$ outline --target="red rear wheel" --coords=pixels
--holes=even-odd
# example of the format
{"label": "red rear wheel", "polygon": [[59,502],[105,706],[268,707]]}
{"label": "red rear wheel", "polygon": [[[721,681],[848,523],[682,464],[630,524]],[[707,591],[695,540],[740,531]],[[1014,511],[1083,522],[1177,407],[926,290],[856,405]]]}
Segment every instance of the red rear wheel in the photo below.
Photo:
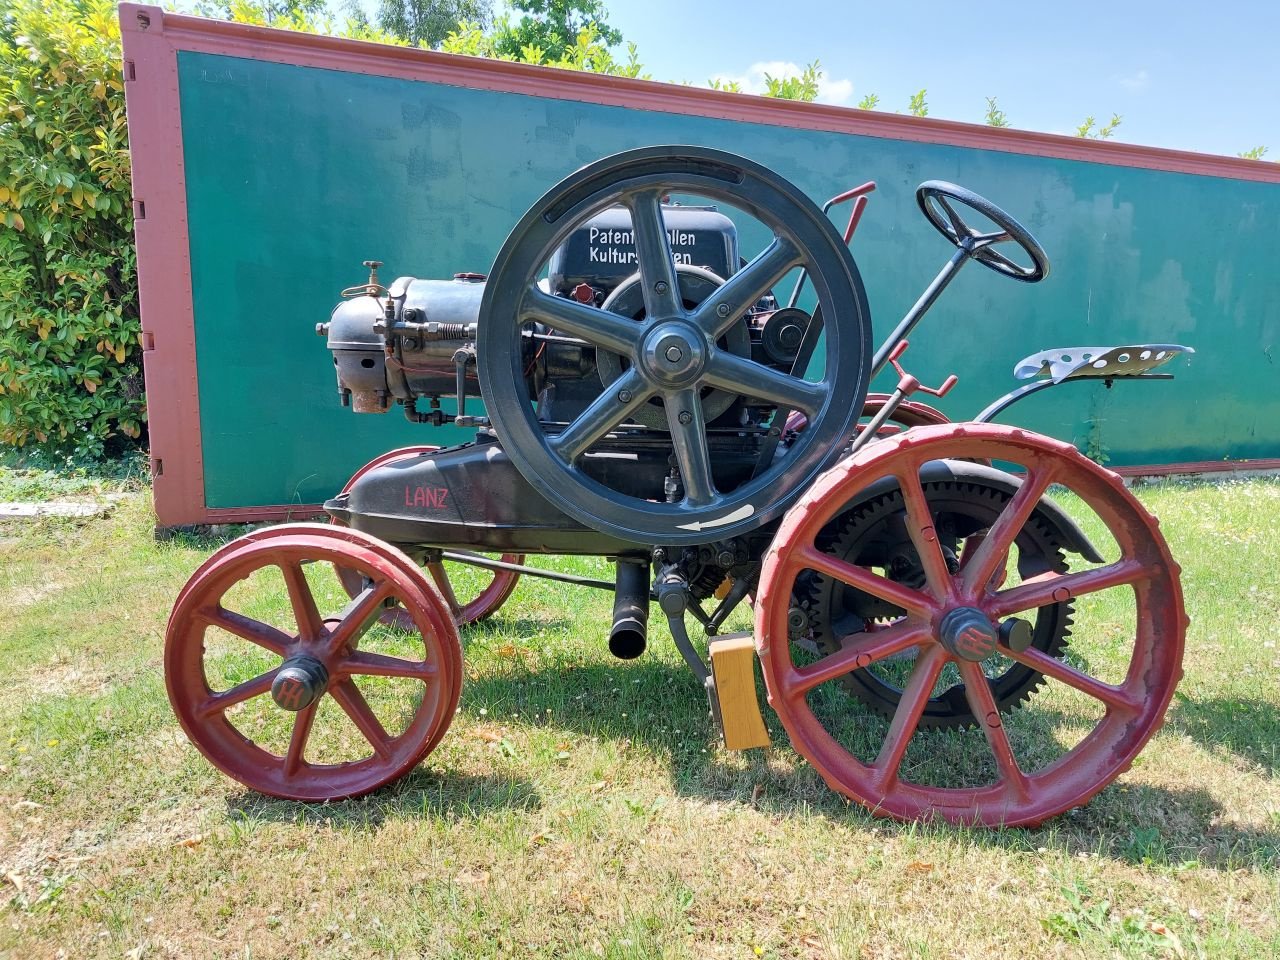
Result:
{"label": "red rear wheel", "polygon": [[[518,584],[520,574],[508,571],[488,571],[480,567],[436,561],[426,564],[426,569],[449,608],[457,626],[465,626],[488,618],[504,604]],[[358,479],[377,467],[433,452],[441,448],[427,445],[417,445],[392,450],[377,457],[359,469],[342,489],[341,493],[347,493]],[[337,567],[336,572],[345,590],[354,598],[362,588],[361,579],[353,570]],[[387,622],[398,622],[404,627],[409,623],[398,610],[392,609],[383,614]],[[504,563],[523,564],[524,554],[507,553],[500,558]],[[339,527],[343,523],[335,518],[330,521]],[[449,576],[452,568],[455,577]]]}
{"label": "red rear wheel", "polygon": [[[227,775],[264,794],[305,802],[360,796],[402,776],[420,762],[440,740],[452,720],[461,691],[462,661],[457,630],[439,597],[408,558],[395,549],[357,531],[316,524],[293,524],[257,531],[224,546],[193,574],[172,611],[166,632],[165,673],[170,702],[186,734],[206,758]],[[341,611],[327,617],[322,611],[345,600],[338,586],[313,573],[316,564],[335,564],[357,571],[368,587]],[[412,625],[408,631],[379,623],[380,612],[395,602]]]}
{"label": "red rear wheel", "polygon": [[[769,697],[797,751],[809,760],[832,788],[883,815],[906,819],[937,815],[953,822],[1029,826],[1085,802],[1126,769],[1160,725],[1178,680],[1186,621],[1176,566],[1153,518],[1114,476],[1064,443],[998,424],[925,426],[873,444],[824,475],[787,514],[764,561],[756,607],[756,636]],[[958,558],[945,554],[919,475],[926,461],[981,458],[1024,467],[1022,486],[1001,510],[984,537]],[[904,504],[904,522],[922,574],[914,583],[894,579],[884,571],[852,564],[819,549],[821,531],[874,483],[894,480]],[[840,636],[838,650],[810,663],[798,662],[787,624],[798,577],[831,577],[902,612],[891,626]],[[1109,563],[1042,572],[1009,586],[1005,566],[1015,540],[1051,484],[1093,535],[1109,540]],[[887,664],[905,665],[901,696],[890,720],[874,724],[838,684],[849,672]],[[1018,642],[1019,618],[1055,604],[1082,600],[1071,646],[1058,657]],[[935,690],[958,682],[982,733],[948,732],[917,736],[923,712]],[[996,661],[1026,665],[1049,680],[1026,707],[1002,715],[986,672]],[[1105,604],[1092,627],[1097,643],[1089,648],[1089,604]]]}

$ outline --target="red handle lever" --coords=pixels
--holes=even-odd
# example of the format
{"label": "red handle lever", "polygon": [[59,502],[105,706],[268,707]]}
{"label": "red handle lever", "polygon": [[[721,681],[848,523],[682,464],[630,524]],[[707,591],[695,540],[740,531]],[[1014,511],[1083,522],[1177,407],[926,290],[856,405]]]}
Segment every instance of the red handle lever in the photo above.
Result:
{"label": "red handle lever", "polygon": [[823,209],[824,213],[839,203],[856,198],[843,237],[846,245],[850,242],[868,202],[865,195],[876,190],[876,185],[875,181],[870,181],[835,196],[824,205]]}
{"label": "red handle lever", "polygon": [[905,395],[909,395],[917,391],[921,391],[938,398],[944,397],[958,382],[958,377],[953,374],[947,377],[938,388],[929,388],[920,383],[917,378],[906,372],[899,362],[899,358],[904,354],[909,345],[909,341],[904,339],[892,349],[889,359],[892,365],[899,374],[900,378],[898,388]]}

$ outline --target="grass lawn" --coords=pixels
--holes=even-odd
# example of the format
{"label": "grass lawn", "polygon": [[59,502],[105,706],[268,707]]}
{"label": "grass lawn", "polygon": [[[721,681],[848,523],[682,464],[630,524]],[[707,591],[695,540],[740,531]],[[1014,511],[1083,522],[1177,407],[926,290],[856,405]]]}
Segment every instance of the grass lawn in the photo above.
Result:
{"label": "grass lawn", "polygon": [[[187,743],[168,706],[160,664],[166,617],[184,580],[220,543],[205,537],[156,542],[146,491],[132,493],[108,517],[89,521],[44,520],[0,525],[0,957],[316,956],[479,957],[1275,957],[1280,948],[1280,481],[1141,487],[1180,562],[1191,621],[1182,682],[1165,725],[1131,770],[1087,805],[1034,830],[986,831],[881,821],[829,792],[768,716],[775,747],[738,756],[719,749],[702,694],[658,624],[640,661],[616,662],[605,649],[610,597],[554,583],[524,583],[493,620],[462,632],[466,667],[460,710],[439,748],[411,776],[362,800],[314,806],[264,799],[220,775]],[[1124,631],[1103,608],[1078,610],[1074,638]],[[609,575],[600,561],[554,561],[560,568]],[[42,490],[40,479],[8,476],[9,489]]]}

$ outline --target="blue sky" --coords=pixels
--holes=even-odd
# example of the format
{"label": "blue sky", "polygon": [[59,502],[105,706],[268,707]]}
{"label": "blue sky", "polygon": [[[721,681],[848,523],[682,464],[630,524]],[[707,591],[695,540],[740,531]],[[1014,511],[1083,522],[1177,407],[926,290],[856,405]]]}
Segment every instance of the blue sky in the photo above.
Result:
{"label": "blue sky", "polygon": [[861,3],[851,0],[606,0],[611,23],[638,45],[640,58],[655,79],[704,83],[715,75],[759,84],[764,70],[776,75],[819,59],[826,73],[822,99],[854,106],[868,92],[880,96],[880,109],[905,111],[911,94],[925,87],[931,117],[982,122],[987,96],[995,96],[1014,127],[1070,134],[1088,114],[1103,124],[1114,112],[1124,116],[1116,138],[1126,142],[1232,155],[1260,144],[1270,147],[1267,160],[1280,160],[1280,4],[1255,0],[1218,0],[1212,3],[1079,0],[1071,4],[933,2]]}
{"label": "blue sky", "polygon": [[[983,0],[970,4],[924,0],[867,3],[856,0],[605,0],[610,23],[638,45],[640,59],[655,80],[705,82],[714,77],[737,79],[750,91],[763,90],[763,72],[783,76],[819,59],[825,74],[821,100],[852,106],[869,93],[880,96],[878,109],[905,112],[911,95],[925,87],[931,117],[982,123],[988,96],[994,96],[1015,128],[1070,134],[1090,114],[1100,127],[1116,112],[1123,118],[1115,138],[1130,143],[1230,155],[1258,146],[1268,146],[1267,161],[1280,161],[1280,3],[1275,0],[1217,0],[1195,4],[1184,0],[1076,0],[1072,3],[1038,4],[1030,0]],[[371,14],[378,0],[355,0]],[[503,10],[503,0],[494,0],[495,12]]]}

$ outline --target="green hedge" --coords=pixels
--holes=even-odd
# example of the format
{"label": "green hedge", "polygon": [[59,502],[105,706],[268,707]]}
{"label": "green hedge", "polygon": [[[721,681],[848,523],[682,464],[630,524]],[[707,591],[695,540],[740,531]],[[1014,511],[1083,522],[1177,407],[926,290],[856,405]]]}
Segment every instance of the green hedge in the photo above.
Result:
{"label": "green hedge", "polygon": [[4,105],[0,120],[0,393],[0,442],[20,446],[33,442],[60,442],[82,453],[98,453],[112,436],[139,437],[145,420],[126,129],[117,13],[110,0],[10,0],[0,18],[0,81]]}

